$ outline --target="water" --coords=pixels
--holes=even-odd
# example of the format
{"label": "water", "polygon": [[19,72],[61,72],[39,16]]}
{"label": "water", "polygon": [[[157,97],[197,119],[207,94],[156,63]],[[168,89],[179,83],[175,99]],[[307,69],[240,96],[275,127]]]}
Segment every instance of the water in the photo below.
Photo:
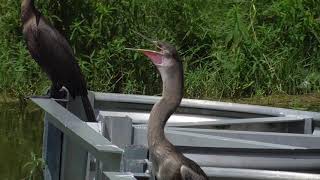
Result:
{"label": "water", "polygon": [[[0,179],[2,180],[41,179],[41,160],[32,157],[41,158],[42,130],[43,132],[43,114],[40,109],[31,104],[24,106],[16,102],[12,103],[0,103]],[[32,175],[32,179],[28,177]],[[33,153],[36,156],[32,156]],[[32,170],[36,170],[33,173]]]}

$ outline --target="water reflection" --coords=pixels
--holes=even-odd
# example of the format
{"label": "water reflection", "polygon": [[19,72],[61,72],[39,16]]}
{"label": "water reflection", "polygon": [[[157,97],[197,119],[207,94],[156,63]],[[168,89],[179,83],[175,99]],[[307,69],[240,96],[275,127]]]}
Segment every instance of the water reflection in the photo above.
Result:
{"label": "water reflection", "polygon": [[[0,180],[14,180],[27,179],[30,174],[30,171],[36,160],[32,160],[32,153],[34,153],[37,157],[41,157],[41,151],[43,123],[43,114],[40,109],[34,106],[30,102],[28,106],[23,106],[18,103],[0,103]],[[37,177],[31,179],[41,179],[40,175],[34,175]],[[24,167],[27,162],[28,166]]]}

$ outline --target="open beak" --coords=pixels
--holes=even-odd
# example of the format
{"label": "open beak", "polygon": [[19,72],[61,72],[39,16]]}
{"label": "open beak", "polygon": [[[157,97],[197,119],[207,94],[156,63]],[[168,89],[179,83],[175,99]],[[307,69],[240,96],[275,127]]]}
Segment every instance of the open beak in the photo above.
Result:
{"label": "open beak", "polygon": [[150,59],[151,59],[152,62],[156,65],[161,65],[163,62],[163,54],[160,50],[160,52],[152,50],[144,49],[138,49],[130,48],[126,48],[124,49],[130,50],[137,51],[141,52]]}
{"label": "open beak", "polygon": [[152,62],[156,65],[161,65],[163,62],[163,57],[162,48],[159,46],[157,41],[151,39],[140,33],[136,31],[132,30],[134,33],[140,36],[144,39],[155,45],[160,51],[149,50],[145,49],[141,49],[125,48],[128,50],[140,51],[141,52],[146,56],[151,59]]}

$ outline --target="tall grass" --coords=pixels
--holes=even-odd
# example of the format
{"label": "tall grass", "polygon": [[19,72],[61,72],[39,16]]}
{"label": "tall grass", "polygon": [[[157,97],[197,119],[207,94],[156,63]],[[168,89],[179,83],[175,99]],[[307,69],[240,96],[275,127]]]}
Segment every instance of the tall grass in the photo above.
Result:
{"label": "tall grass", "polygon": [[[184,0],[178,1],[164,0],[160,1],[146,0],[119,0],[115,1],[109,0],[37,0],[37,6],[42,12],[67,38],[74,49],[76,56],[85,75],[90,89],[98,91],[131,93],[156,94],[160,93],[160,83],[158,75],[150,62],[140,55],[124,50],[125,47],[151,47],[148,43],[133,33],[132,30],[138,31],[152,38],[169,41],[177,46],[184,62],[186,86],[186,96],[200,98],[237,97],[241,96],[264,95],[279,93],[296,94],[319,91],[320,87],[320,45],[320,4],[315,0],[223,0]],[[22,38],[19,17],[19,2],[14,0],[3,1],[0,5],[0,90],[15,94],[23,95],[43,92],[50,84],[38,67],[29,56]]]}

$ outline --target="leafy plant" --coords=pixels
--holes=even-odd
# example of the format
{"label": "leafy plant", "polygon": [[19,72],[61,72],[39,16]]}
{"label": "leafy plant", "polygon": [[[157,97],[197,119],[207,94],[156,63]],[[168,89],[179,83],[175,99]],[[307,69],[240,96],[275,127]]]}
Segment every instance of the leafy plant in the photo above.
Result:
{"label": "leafy plant", "polygon": [[24,169],[26,170],[27,174],[28,174],[26,178],[23,179],[28,180],[32,180],[39,179],[39,177],[41,177],[43,173],[42,171],[44,166],[44,162],[42,158],[38,158],[35,154],[35,153],[32,152],[31,155],[31,160],[24,165],[23,168]]}
{"label": "leafy plant", "polygon": [[[196,0],[168,1],[137,0],[129,1],[122,0],[116,1],[95,0],[87,1],[66,0],[62,1],[51,1],[39,0],[35,3],[41,11],[69,41],[75,52],[76,57],[88,82],[89,89],[99,91],[110,92],[156,94],[160,94],[160,80],[154,68],[146,58],[139,54],[123,49],[127,47],[133,47],[154,48],[147,42],[132,32],[137,31],[151,38],[171,42],[178,48],[184,62],[186,81],[186,97],[207,98],[261,96],[280,93],[295,94],[314,92],[320,90],[318,77],[320,64],[320,4],[314,0],[277,0],[273,1],[261,0],[228,0],[224,1]],[[32,94],[41,94],[46,91],[50,83],[37,65],[30,57],[22,37],[19,17],[20,1],[8,0],[0,4],[0,91],[17,96],[24,96]]]}

